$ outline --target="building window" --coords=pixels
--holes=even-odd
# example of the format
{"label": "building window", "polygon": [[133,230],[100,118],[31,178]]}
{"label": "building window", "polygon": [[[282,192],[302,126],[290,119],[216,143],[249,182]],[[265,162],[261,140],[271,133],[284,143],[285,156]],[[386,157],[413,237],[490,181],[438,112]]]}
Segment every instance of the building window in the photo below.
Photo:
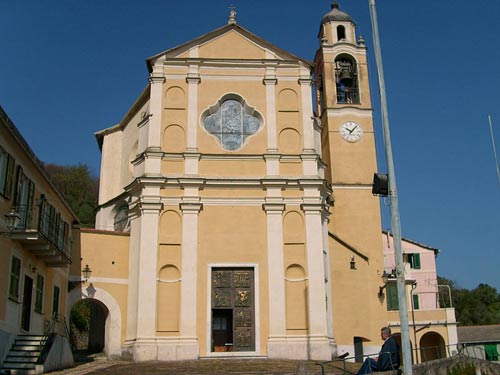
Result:
{"label": "building window", "polygon": [[340,55],[335,61],[335,68],[336,90],[337,103],[342,104],[359,104],[358,77],[356,63],[352,57],[345,55]]}
{"label": "building window", "polygon": [[36,285],[35,306],[35,311],[39,313],[42,313],[43,305],[44,285],[44,278],[41,274],[37,274],[36,281]]}
{"label": "building window", "polygon": [[21,273],[21,260],[13,255],[11,262],[10,282],[9,289],[9,298],[14,299],[12,300],[18,301],[19,299],[20,275]]}
{"label": "building window", "polygon": [[390,311],[395,311],[399,310],[399,304],[397,286],[395,283],[388,283],[386,286],[387,306],[387,310]]}
{"label": "building window", "polygon": [[16,186],[15,197],[14,199],[16,208],[20,217],[18,228],[21,229],[28,229],[31,227],[31,223],[33,211],[34,184],[29,178],[28,179],[19,165],[17,169]]}
{"label": "building window", "polygon": [[419,304],[419,296],[416,294],[414,294],[413,297],[413,309],[418,310],[420,309]]}
{"label": "building window", "polygon": [[0,194],[6,198],[10,198],[12,191],[12,185],[14,177],[14,168],[15,162],[13,157],[0,147]]}
{"label": "building window", "polygon": [[59,309],[59,305],[60,289],[58,286],[54,286],[53,291],[52,313],[52,316],[56,318],[57,318]]}
{"label": "building window", "polygon": [[207,132],[217,138],[222,147],[227,150],[232,151],[239,149],[244,143],[246,139],[257,132],[261,126],[261,116],[243,102],[237,99],[235,95],[231,95],[226,98],[221,100],[217,105],[209,109],[206,116],[203,121],[203,127]]}
{"label": "building window", "polygon": [[403,254],[404,262],[408,263],[412,269],[421,269],[420,254],[418,253],[410,253],[406,254]]}

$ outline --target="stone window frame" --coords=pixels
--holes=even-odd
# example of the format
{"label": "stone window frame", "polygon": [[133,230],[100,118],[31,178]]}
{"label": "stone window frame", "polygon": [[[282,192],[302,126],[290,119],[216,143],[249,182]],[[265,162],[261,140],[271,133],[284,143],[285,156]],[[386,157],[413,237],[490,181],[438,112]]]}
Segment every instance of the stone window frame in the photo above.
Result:
{"label": "stone window frame", "polygon": [[[249,139],[259,133],[264,128],[264,118],[261,113],[248,103],[241,95],[234,93],[227,93],[220,98],[216,103],[205,110],[201,116],[200,126],[204,131],[216,139],[219,146],[226,151],[232,152],[241,150],[248,143]],[[241,106],[242,114],[245,115],[250,116],[258,120],[258,128],[253,132],[248,134],[242,131],[238,133],[234,133],[238,136],[243,137],[237,147],[232,148],[225,145],[222,136],[222,130],[220,134],[215,133],[215,134],[206,128],[206,120],[211,116],[213,116],[220,112],[225,102],[230,101],[237,101]],[[243,123],[241,125],[243,128]]]}

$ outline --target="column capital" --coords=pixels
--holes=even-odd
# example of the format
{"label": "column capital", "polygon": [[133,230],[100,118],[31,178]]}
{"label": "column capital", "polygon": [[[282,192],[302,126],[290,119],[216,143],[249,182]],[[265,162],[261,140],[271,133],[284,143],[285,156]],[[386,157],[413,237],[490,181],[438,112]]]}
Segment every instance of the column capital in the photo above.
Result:
{"label": "column capital", "polygon": [[199,74],[195,74],[189,73],[188,74],[186,77],[186,82],[189,84],[198,84],[201,82],[201,78]]}
{"label": "column capital", "polygon": [[285,209],[285,204],[277,203],[265,203],[261,205],[263,209],[266,213],[266,214],[277,213],[282,214]]}
{"label": "column capital", "polygon": [[159,214],[163,207],[163,203],[156,201],[141,201],[137,203],[136,207],[140,210],[141,214]]}
{"label": "column capital", "polygon": [[309,77],[301,77],[298,79],[298,83],[301,85],[306,85],[310,86],[312,83],[312,79]]}
{"label": "column capital", "polygon": [[180,202],[179,207],[183,213],[192,213],[199,214],[200,212],[203,208],[203,204],[201,203],[181,203]]}
{"label": "column capital", "polygon": [[278,81],[276,77],[272,76],[274,77],[264,77],[263,81],[264,85],[276,85]]}
{"label": "column capital", "polygon": [[149,78],[150,85],[151,84],[156,84],[161,83],[161,84],[165,82],[166,80],[164,76],[163,75],[159,75],[151,74]]}
{"label": "column capital", "polygon": [[300,205],[300,206],[303,212],[307,214],[316,213],[320,214],[323,210],[324,209],[324,205],[320,203],[304,203]]}

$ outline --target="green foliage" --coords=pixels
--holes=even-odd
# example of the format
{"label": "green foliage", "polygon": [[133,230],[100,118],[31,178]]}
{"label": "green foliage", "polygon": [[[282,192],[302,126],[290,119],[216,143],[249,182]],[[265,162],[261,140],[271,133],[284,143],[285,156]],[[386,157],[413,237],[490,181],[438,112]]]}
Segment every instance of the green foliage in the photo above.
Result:
{"label": "green foliage", "polygon": [[90,314],[90,301],[82,300],[74,305],[72,309],[71,308],[70,321],[71,325],[81,332],[88,332],[89,328]]}
{"label": "green foliage", "polygon": [[481,325],[500,324],[500,295],[495,288],[485,284],[479,284],[475,289],[471,290],[458,287],[455,282],[442,277],[438,277],[438,283],[441,285],[449,285],[452,291],[453,306],[456,312],[456,318],[460,325],[468,326],[471,325]]}
{"label": "green foliage", "polygon": [[97,206],[98,188],[98,178],[92,175],[87,165],[82,164],[75,166],[62,166],[54,164],[45,164],[46,169],[58,189],[62,194],[71,208],[75,213],[83,226],[93,226],[95,219],[95,210]]}
{"label": "green foliage", "polygon": [[459,364],[455,367],[452,369],[447,371],[447,375],[474,375],[476,374],[474,365],[473,365],[469,363],[464,363],[466,364]]}

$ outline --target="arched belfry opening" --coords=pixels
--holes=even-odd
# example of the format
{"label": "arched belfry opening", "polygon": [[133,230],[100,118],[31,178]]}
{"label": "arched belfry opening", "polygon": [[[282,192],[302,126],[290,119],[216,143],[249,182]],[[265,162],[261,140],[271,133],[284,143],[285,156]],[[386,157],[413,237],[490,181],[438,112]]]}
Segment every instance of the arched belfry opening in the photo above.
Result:
{"label": "arched belfry opening", "polygon": [[338,27],[337,25],[337,40],[340,41],[345,40],[346,38],[346,34],[345,27],[343,25],[339,25]]}
{"label": "arched belfry opening", "polygon": [[340,55],[335,60],[336,97],[339,104],[359,104],[358,74],[355,59],[348,55]]}

